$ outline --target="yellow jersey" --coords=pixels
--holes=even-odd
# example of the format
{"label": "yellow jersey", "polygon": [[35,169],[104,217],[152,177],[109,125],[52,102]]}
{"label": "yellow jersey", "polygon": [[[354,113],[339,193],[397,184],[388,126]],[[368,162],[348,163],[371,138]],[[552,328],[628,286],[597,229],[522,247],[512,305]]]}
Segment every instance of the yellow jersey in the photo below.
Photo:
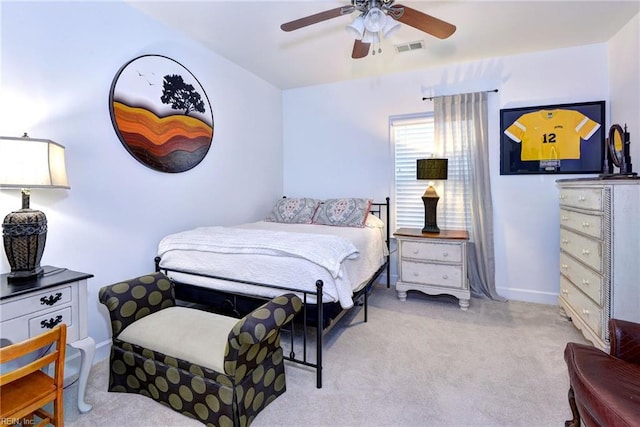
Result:
{"label": "yellow jersey", "polygon": [[580,159],[580,139],[587,140],[600,128],[600,124],[592,120],[577,110],[554,109],[556,110],[542,110],[523,114],[503,132],[514,141],[522,144],[521,153],[521,160],[539,160]]}

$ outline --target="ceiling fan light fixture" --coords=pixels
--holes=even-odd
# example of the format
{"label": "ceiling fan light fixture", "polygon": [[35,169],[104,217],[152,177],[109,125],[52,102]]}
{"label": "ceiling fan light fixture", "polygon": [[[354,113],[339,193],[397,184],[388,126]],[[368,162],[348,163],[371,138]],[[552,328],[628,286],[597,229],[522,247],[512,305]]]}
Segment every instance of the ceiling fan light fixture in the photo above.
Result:
{"label": "ceiling fan light fixture", "polygon": [[401,24],[394,19],[388,17],[386,21],[387,21],[386,24],[383,29],[382,32],[385,38],[386,38],[398,31],[401,26]]}
{"label": "ceiling fan light fixture", "polygon": [[364,19],[363,15],[359,15],[361,16],[356,17],[353,22],[346,26],[346,31],[350,34],[356,37],[356,39],[361,40],[363,37],[365,30],[365,26]]}
{"label": "ceiling fan light fixture", "polygon": [[387,18],[386,14],[378,7],[374,7],[369,10],[364,18],[364,25],[366,30],[372,33],[376,33],[382,30],[385,26]]}
{"label": "ceiling fan light fixture", "polygon": [[376,43],[380,43],[380,38],[378,32],[371,32],[367,30],[364,34],[362,41],[364,43],[370,43],[368,44]]}

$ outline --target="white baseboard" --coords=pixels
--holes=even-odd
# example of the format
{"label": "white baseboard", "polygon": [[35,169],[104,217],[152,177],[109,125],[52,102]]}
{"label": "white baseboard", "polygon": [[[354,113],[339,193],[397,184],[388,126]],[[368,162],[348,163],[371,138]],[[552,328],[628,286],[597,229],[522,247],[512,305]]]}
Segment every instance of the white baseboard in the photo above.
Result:
{"label": "white baseboard", "polygon": [[[545,292],[527,289],[511,288],[503,287],[501,288],[496,288],[497,293],[501,296],[509,300],[551,305],[558,305],[558,300],[559,294],[552,292]],[[397,274],[391,274],[391,284],[393,287],[398,279]],[[378,283],[386,283],[386,275],[382,274],[378,280]]]}
{"label": "white baseboard", "polygon": [[557,305],[559,294],[551,292],[544,292],[527,289],[509,288],[495,288],[498,294],[509,300],[551,305]]}

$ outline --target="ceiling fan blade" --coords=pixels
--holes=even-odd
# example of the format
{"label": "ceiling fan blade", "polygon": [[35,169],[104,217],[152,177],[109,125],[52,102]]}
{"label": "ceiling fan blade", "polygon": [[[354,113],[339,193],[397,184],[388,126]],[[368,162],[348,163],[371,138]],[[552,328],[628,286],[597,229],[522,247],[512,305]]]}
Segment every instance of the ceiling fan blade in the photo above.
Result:
{"label": "ceiling fan blade", "polygon": [[356,39],[353,47],[352,56],[353,59],[357,59],[366,57],[369,53],[370,43],[365,43],[360,40]]}
{"label": "ceiling fan blade", "polygon": [[295,30],[333,18],[352,13],[356,9],[352,6],[343,6],[334,9],[328,10],[305,17],[282,24],[281,29],[287,32]]}
{"label": "ceiling fan blade", "polygon": [[392,6],[394,10],[404,9],[402,15],[396,20],[408,25],[441,39],[445,39],[452,35],[456,30],[456,26],[414,9],[400,4]]}

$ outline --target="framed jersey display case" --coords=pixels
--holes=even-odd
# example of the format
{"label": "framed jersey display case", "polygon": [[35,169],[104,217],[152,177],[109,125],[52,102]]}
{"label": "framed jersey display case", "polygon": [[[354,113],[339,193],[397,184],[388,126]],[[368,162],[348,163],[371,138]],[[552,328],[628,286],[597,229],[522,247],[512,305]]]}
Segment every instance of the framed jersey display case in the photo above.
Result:
{"label": "framed jersey display case", "polygon": [[590,102],[504,109],[500,110],[501,145],[500,150],[500,175],[529,174],[578,174],[601,173],[603,169],[605,140],[605,101]]}

